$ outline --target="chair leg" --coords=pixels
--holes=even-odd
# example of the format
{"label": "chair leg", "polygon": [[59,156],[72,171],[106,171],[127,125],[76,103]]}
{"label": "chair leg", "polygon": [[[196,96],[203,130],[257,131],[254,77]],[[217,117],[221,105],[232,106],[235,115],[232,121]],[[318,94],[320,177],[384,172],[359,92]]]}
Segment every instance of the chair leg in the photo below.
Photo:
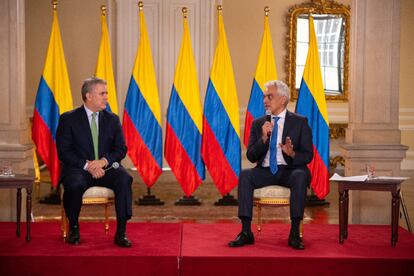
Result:
{"label": "chair leg", "polygon": [[66,240],[67,234],[67,220],[64,207],[63,206],[63,200],[61,197],[61,231],[63,239]]}
{"label": "chair leg", "polygon": [[300,221],[299,231],[299,235],[301,240],[303,240],[303,220]]}
{"label": "chair leg", "polygon": [[34,184],[36,193],[36,199],[39,199],[40,197],[40,181],[38,181],[36,180]]}
{"label": "chair leg", "polygon": [[105,204],[105,227],[104,225],[105,233],[108,234],[109,232],[109,221],[108,208],[108,204]]}
{"label": "chair leg", "polygon": [[258,217],[258,221],[257,230],[260,234],[261,230],[262,221],[261,214],[261,207],[262,207],[260,203],[258,205],[257,203]]}

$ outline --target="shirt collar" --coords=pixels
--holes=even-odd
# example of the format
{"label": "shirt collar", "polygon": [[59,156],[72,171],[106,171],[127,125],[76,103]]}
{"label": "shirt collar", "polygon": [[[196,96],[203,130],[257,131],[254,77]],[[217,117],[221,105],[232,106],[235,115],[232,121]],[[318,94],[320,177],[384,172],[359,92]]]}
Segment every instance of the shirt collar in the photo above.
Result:
{"label": "shirt collar", "polygon": [[272,118],[279,117],[281,119],[285,119],[287,110],[286,107],[283,111],[276,115],[272,115]]}
{"label": "shirt collar", "polygon": [[[93,114],[94,112],[87,108],[86,105],[83,105],[88,117],[88,118],[92,116],[92,112]],[[96,112],[98,118],[99,115],[99,112]]]}

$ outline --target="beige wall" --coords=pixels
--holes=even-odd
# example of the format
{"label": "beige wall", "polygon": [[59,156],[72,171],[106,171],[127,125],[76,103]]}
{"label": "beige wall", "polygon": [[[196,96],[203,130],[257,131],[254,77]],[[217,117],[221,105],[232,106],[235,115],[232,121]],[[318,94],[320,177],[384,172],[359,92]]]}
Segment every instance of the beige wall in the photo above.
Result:
{"label": "beige wall", "polygon": [[[254,74],[263,30],[263,9],[267,4],[271,10],[269,19],[275,53],[277,71],[280,79],[285,79],[284,59],[286,54],[285,45],[286,27],[284,23],[286,14],[290,6],[304,1],[298,0],[257,0],[253,1],[243,0],[222,0],[224,11],[224,21],[233,63],[237,88],[239,97],[240,110],[244,114],[247,104]],[[100,36],[100,5],[107,1],[100,0],[68,0],[59,2],[58,13],[67,64],[75,107],[81,103],[79,90],[83,79],[94,73]],[[411,147],[402,165],[402,169],[414,169],[414,96],[412,90],[411,80],[414,75],[414,56],[411,52],[414,46],[414,0],[401,0],[401,24],[400,105],[400,127],[402,131],[402,143]],[[27,110],[31,117],[36,92],[42,70],[50,32],[52,17],[50,0],[26,0],[26,33],[27,83]],[[348,105],[344,103],[328,103],[328,111],[331,122],[343,122],[347,120]],[[350,5],[352,0],[338,0],[342,4]],[[117,45],[112,45],[113,52]],[[123,102],[118,104],[123,107]]]}
{"label": "beige wall", "polygon": [[[100,19],[100,6],[106,1],[94,0],[69,0],[65,1],[58,1],[58,16],[64,51],[67,64],[73,99],[74,106],[81,104],[80,89],[83,79],[94,74],[101,32]],[[26,0],[25,4],[26,18],[26,52],[27,80],[26,84],[27,90],[27,104],[30,116],[32,115],[35,98],[41,74],[43,70],[44,62],[48,45],[52,21],[52,9],[51,0]]]}

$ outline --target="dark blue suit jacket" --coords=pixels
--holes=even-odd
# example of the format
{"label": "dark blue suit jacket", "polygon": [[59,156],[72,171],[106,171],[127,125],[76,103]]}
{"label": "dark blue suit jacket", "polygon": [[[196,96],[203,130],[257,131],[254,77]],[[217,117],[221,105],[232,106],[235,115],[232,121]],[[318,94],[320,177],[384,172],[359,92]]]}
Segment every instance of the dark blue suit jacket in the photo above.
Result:
{"label": "dark blue suit jacket", "polygon": [[[63,164],[62,168],[61,179],[65,178],[65,173],[69,173],[71,169],[83,169],[87,160],[94,160],[94,153],[91,130],[85,109],[82,104],[82,106],[71,111],[65,113],[60,116],[59,123],[56,136],[56,140],[59,159]],[[110,167],[113,162],[119,162],[125,157],[127,150],[120,122],[118,116],[103,109],[99,114],[99,158],[106,157]]]}
{"label": "dark blue suit jacket", "polygon": [[[287,111],[286,114],[282,138],[282,143],[284,144],[288,135],[291,139],[293,144],[293,148],[295,152],[295,158],[293,159],[285,154],[283,153],[284,158],[289,167],[295,167],[304,166],[312,161],[313,155],[312,132],[309,126],[306,118],[295,113]],[[247,153],[248,160],[253,163],[257,163],[257,166],[261,166],[269,147],[269,138],[265,144],[262,139],[262,127],[266,120],[266,116],[263,116],[253,121],[251,129]]]}

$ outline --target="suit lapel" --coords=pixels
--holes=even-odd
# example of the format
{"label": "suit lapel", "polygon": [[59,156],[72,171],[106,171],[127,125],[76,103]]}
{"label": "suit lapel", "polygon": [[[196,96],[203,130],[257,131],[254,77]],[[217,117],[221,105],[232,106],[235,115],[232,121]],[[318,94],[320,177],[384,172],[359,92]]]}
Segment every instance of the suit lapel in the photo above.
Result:
{"label": "suit lapel", "polygon": [[101,156],[101,154],[103,151],[102,147],[104,143],[104,136],[106,132],[106,125],[105,120],[106,122],[105,114],[102,110],[100,113],[99,111],[99,123],[98,128],[99,132],[98,143],[98,156]]}
{"label": "suit lapel", "polygon": [[[94,156],[93,148],[93,144],[92,135],[88,118],[87,114],[83,106],[80,109],[80,114],[79,119],[81,123],[81,128],[84,132],[80,134],[83,135],[86,133],[87,141],[86,141],[88,145],[87,147],[88,151],[88,155],[90,158]],[[90,159],[93,160],[94,158]]]}
{"label": "suit lapel", "polygon": [[284,145],[286,138],[287,134],[289,131],[292,124],[291,123],[291,113],[287,110],[286,112],[285,121],[283,129],[282,138],[282,142]]}

